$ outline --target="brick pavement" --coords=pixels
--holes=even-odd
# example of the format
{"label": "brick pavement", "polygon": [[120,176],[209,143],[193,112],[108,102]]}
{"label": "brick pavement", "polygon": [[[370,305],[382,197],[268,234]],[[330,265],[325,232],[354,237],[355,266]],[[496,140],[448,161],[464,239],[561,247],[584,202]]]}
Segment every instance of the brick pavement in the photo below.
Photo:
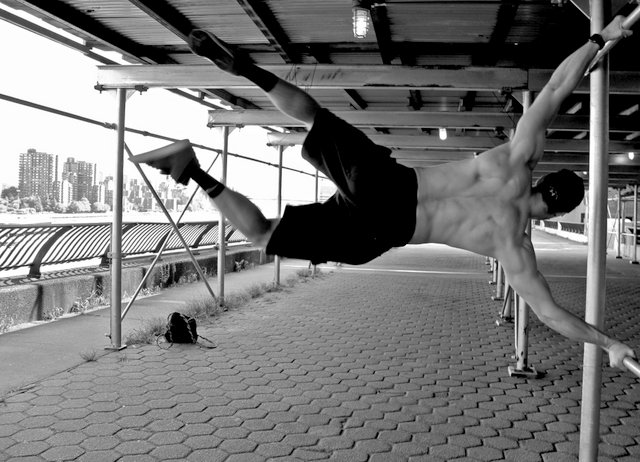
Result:
{"label": "brick pavement", "polygon": [[[494,323],[500,308],[490,297],[494,291],[482,257],[436,245],[400,248],[363,267],[342,267],[332,274],[256,300],[239,309],[226,312],[211,325],[198,328],[217,343],[215,350],[176,345],[166,351],[152,344],[113,353],[37,382],[32,388],[5,398],[0,410],[0,460],[157,461],[290,461],[301,460],[388,461],[577,461],[582,348],[532,321],[529,363],[547,374],[542,379],[509,378],[506,366],[513,364],[512,329]],[[600,461],[640,461],[640,383],[629,374],[605,368],[603,376]],[[584,302],[584,246],[544,237],[538,254],[559,302],[578,313]],[[614,259],[609,266],[607,329],[623,340],[638,338],[638,268]]]}

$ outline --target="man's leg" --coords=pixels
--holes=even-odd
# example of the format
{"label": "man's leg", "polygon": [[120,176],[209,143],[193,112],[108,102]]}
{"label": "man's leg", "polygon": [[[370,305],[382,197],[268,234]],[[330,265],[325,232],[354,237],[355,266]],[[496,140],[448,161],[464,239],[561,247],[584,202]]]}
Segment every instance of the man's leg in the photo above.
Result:
{"label": "man's leg", "polygon": [[189,37],[189,45],[195,53],[206,58],[223,70],[232,74],[242,76],[253,82],[266,92],[268,97],[277,108],[285,114],[304,123],[309,130],[312,126],[316,113],[320,106],[311,96],[301,89],[283,80],[271,73],[255,65],[248,56],[232,48],[214,35],[204,30],[194,30]]}
{"label": "man's leg", "polygon": [[201,169],[192,147],[188,140],[182,140],[164,147],[132,157],[132,161],[139,163],[145,163],[160,170],[161,173],[170,175],[175,181],[187,185],[190,178],[194,180],[208,195],[217,208],[250,240],[258,246],[266,246],[277,223],[267,219],[257,207],[245,196],[228,188]]}

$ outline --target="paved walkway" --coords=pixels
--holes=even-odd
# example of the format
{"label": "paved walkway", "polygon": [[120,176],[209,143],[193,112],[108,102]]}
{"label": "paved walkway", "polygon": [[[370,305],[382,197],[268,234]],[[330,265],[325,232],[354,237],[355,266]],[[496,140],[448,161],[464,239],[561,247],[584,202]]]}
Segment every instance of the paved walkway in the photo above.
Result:
{"label": "paved walkway", "polygon": [[[397,249],[362,267],[341,266],[323,277],[253,300],[244,307],[226,312],[212,324],[198,329],[216,343],[215,349],[176,345],[166,351],[155,345],[133,347],[39,377],[34,383],[6,396],[0,406],[0,460],[157,461],[261,461],[334,460],[357,461],[577,461],[582,348],[532,320],[529,361],[546,375],[539,379],[509,378],[506,367],[513,364],[513,329],[495,324],[501,305],[493,300],[485,258],[434,244]],[[631,374],[606,368],[603,374],[600,461],[640,461],[640,382]],[[536,232],[536,252],[558,302],[578,314],[584,307],[586,247]],[[607,331],[639,348],[639,267],[610,257],[607,272]],[[169,290],[147,300],[180,309],[182,299]],[[0,348],[6,363],[5,346],[0,335]],[[25,370],[30,364],[15,356]],[[174,299],[176,305],[162,303]]]}

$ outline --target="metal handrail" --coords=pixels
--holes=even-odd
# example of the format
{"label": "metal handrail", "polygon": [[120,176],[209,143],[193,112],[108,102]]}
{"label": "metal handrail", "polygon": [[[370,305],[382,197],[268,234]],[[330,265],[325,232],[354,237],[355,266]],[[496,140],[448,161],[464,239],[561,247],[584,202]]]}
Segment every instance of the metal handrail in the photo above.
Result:
{"label": "metal handrail", "polygon": [[[0,272],[22,268],[29,268],[29,277],[36,278],[41,277],[41,268],[46,265],[54,265],[99,259],[104,263],[109,260],[111,222],[103,223],[41,224],[26,225],[16,224],[0,225]],[[156,253],[166,239],[166,247],[167,251],[183,249],[183,245],[175,236],[169,223],[135,222],[123,223],[122,249],[125,257],[130,257]],[[218,243],[218,220],[204,222],[185,222],[178,225],[184,239],[192,249],[212,247]],[[228,243],[236,243],[247,242],[247,237],[227,223],[225,234]]]}
{"label": "metal handrail", "polygon": [[640,378],[640,364],[632,358],[630,357],[626,357],[623,359],[623,363],[626,368],[635,375]]}

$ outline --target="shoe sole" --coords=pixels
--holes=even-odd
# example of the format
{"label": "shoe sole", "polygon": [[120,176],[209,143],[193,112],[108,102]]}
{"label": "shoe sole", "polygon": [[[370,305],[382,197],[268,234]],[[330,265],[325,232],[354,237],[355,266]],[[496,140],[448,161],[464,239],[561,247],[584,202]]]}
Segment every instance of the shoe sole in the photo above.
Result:
{"label": "shoe sole", "polygon": [[185,139],[175,142],[163,147],[140,154],[132,157],[131,161],[138,163],[148,163],[148,162],[162,159],[183,153],[187,155],[178,158],[188,160],[185,164],[193,158],[193,150],[190,141]]}
{"label": "shoe sole", "polygon": [[[189,36],[189,45],[193,52],[204,57],[210,57],[209,54],[204,53],[214,51],[213,55],[220,58],[225,57],[232,59],[235,59],[235,53],[226,43],[208,31],[200,29],[194,29]],[[195,34],[204,34],[207,38],[197,38]],[[203,46],[202,43],[209,40],[213,42]]]}

